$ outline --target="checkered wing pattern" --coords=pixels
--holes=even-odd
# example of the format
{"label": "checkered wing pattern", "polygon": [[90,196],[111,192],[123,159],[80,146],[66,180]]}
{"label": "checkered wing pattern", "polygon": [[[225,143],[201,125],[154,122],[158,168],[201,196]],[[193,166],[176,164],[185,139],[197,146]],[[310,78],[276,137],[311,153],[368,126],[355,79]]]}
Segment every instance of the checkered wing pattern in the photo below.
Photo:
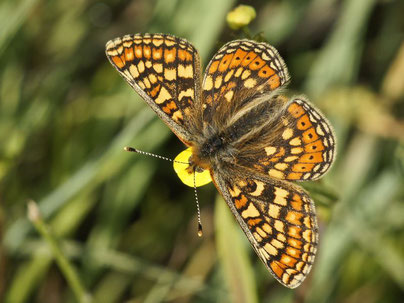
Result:
{"label": "checkered wing pattern", "polygon": [[335,138],[331,126],[324,116],[312,105],[302,98],[297,98],[285,104],[284,108],[279,114],[278,118],[268,125],[268,131],[258,132],[251,142],[244,146],[243,149],[248,155],[246,156],[241,153],[240,160],[240,165],[253,169],[277,179],[296,180],[314,180],[319,178],[327,172],[333,162],[335,155]]}
{"label": "checkered wing pattern", "polygon": [[190,147],[186,156],[185,167],[176,167],[187,185],[206,184],[207,178],[199,183],[191,172],[200,169],[209,174],[245,233],[257,254],[277,280],[291,289],[300,285],[310,271],[317,248],[318,230],[313,202],[305,191],[288,181],[314,180],[321,177],[330,167],[335,157],[335,136],[329,123],[320,111],[303,98],[299,97],[291,100],[281,95],[281,89],[289,82],[289,75],[284,62],[275,48],[267,44],[248,40],[238,40],[227,43],[214,56],[207,67],[202,85],[199,55],[193,46],[185,40],[173,36],[160,34],[135,34],[109,41],[106,46],[106,54],[112,64],[124,78],[183,142]]}
{"label": "checkered wing pattern", "polygon": [[249,240],[257,254],[276,279],[286,287],[294,288],[300,285],[308,274],[312,266],[317,248],[318,236],[318,230],[313,201],[302,189],[287,182],[271,179],[257,178],[253,176],[241,178],[239,174],[231,174],[228,179],[222,174],[214,174],[215,184],[223,196]]}
{"label": "checkered wing pattern", "polygon": [[204,106],[203,120],[209,123],[217,107],[222,102],[228,103],[244,101],[236,106],[246,106],[245,102],[249,102],[253,96],[264,93],[268,93],[286,85],[290,78],[285,64],[275,48],[265,43],[261,43],[249,40],[235,40],[224,45],[214,56],[208,65],[205,74],[202,87],[202,91]]}
{"label": "checkered wing pattern", "polygon": [[106,45],[106,53],[109,60],[124,78],[183,142],[188,142],[191,138],[188,130],[194,104],[200,97],[200,88],[201,76],[199,55],[195,48],[187,41],[173,36],[160,34],[129,35],[109,41]]}

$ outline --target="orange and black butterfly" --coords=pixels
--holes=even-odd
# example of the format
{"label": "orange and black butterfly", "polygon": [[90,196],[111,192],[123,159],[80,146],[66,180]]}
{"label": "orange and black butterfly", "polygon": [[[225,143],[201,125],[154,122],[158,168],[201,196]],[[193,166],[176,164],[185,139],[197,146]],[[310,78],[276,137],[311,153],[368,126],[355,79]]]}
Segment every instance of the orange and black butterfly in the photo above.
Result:
{"label": "orange and black butterfly", "polygon": [[289,288],[295,288],[301,284],[311,269],[317,248],[318,228],[313,201],[303,189],[289,181],[316,180],[325,174],[334,160],[335,150],[335,139],[331,126],[321,113],[303,97],[286,98],[279,93],[285,87],[290,78],[284,62],[275,48],[267,44],[248,40],[238,40],[227,43],[214,56],[208,65],[203,80],[198,51],[186,40],[163,34],[136,34],[114,39],[106,44],[106,54],[112,64],[126,80],[192,152],[188,162],[199,171],[208,170],[215,185],[224,198],[257,254],[278,281]]}

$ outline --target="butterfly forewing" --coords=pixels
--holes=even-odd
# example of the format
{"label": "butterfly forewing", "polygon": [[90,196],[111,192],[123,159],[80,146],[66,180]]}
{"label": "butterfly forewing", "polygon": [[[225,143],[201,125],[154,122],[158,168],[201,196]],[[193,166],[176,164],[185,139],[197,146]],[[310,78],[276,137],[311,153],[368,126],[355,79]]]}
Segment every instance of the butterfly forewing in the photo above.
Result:
{"label": "butterfly forewing", "polygon": [[285,85],[289,80],[289,75],[285,64],[275,48],[265,43],[260,43],[249,40],[237,40],[228,43],[219,50],[207,66],[203,82],[204,120],[209,122],[219,102],[238,102],[240,98],[236,98],[242,94],[244,100],[249,100],[252,96],[274,90]]}
{"label": "butterfly forewing", "polygon": [[191,138],[188,128],[193,109],[194,103],[199,101],[201,76],[199,55],[195,48],[185,40],[173,36],[160,34],[129,35],[109,41],[106,45],[106,54],[111,63],[125,79],[143,98],[158,115],[182,141],[188,142]]}
{"label": "butterfly forewing", "polygon": [[222,194],[237,220],[243,229],[257,254],[277,280],[289,288],[295,288],[302,283],[311,268],[317,248],[318,234],[317,224],[313,202],[303,190],[286,182],[269,179],[243,176],[243,172],[234,170],[230,175],[215,172],[214,177],[216,186]]}

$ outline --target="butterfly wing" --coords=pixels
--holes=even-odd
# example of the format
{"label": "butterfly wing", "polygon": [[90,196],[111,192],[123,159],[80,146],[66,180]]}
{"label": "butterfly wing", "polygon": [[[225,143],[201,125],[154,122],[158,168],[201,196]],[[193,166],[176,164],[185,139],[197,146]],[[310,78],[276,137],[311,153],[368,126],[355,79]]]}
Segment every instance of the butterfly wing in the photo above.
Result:
{"label": "butterfly wing", "polygon": [[183,142],[187,144],[191,139],[191,135],[188,130],[192,119],[194,103],[200,100],[200,84],[201,80],[200,61],[197,50],[187,41],[170,35],[158,34],[136,34],[126,36],[109,41],[106,45],[106,55],[111,63],[125,79]]}
{"label": "butterfly wing", "polygon": [[253,176],[243,176],[243,171],[233,171],[229,174],[221,172],[213,174],[214,183],[224,198],[257,254],[276,279],[286,287],[295,288],[301,284],[310,271],[317,250],[318,230],[314,206],[309,196],[300,188],[287,182],[266,178],[257,178]]}
{"label": "butterfly wing", "polygon": [[231,103],[240,102],[240,96],[243,96],[242,100],[247,103],[251,100],[251,97],[264,93],[275,90],[286,85],[290,78],[285,64],[275,48],[265,43],[261,43],[249,40],[235,40],[226,44],[215,54],[213,58],[207,66],[202,86],[203,90],[202,93],[204,105],[203,120],[209,122],[213,119],[218,105],[223,102],[229,104],[228,108],[232,107]]}
{"label": "butterfly wing", "polygon": [[204,124],[227,139],[232,148],[232,157],[237,160],[237,164],[278,179],[293,180],[314,180],[320,178],[330,167],[334,159],[335,151],[335,138],[331,127],[320,111],[303,98],[297,98],[289,102],[286,97],[279,96],[279,92],[288,82],[290,78],[284,62],[275,48],[265,43],[260,43],[248,40],[238,40],[230,42],[223,46],[213,58],[207,67],[202,87],[203,117]]}
{"label": "butterfly wing", "polygon": [[[303,98],[297,98],[285,103],[273,119],[258,132],[250,136],[247,143],[240,144],[237,148],[238,152],[239,165],[246,167],[278,179],[293,180],[314,180],[319,178],[327,172],[335,158],[335,139],[333,131],[329,123],[320,111]],[[268,101],[278,103],[278,101]]]}

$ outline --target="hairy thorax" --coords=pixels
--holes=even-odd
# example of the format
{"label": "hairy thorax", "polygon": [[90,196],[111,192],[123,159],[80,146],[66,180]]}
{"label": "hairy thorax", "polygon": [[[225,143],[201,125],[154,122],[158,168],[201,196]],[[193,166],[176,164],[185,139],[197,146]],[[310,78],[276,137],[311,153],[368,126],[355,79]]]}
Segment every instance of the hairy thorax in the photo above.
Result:
{"label": "hairy thorax", "polygon": [[210,136],[209,138],[199,145],[197,144],[192,147],[192,156],[190,162],[198,168],[205,169],[213,169],[224,164],[232,161],[231,150],[231,146],[224,136],[217,133]]}
{"label": "hairy thorax", "polygon": [[[195,166],[204,169],[217,169],[224,166],[230,167],[236,164],[237,157],[242,151],[242,147],[249,143],[250,141],[257,142],[261,133],[268,133],[262,129],[271,127],[272,122],[279,113],[281,108],[287,100],[280,96],[260,96],[255,97],[248,97],[243,101],[244,107],[240,108],[232,108],[233,103],[229,104],[225,101],[219,102],[215,112],[211,113],[211,119],[209,124],[205,123],[201,123],[202,127],[197,132],[201,132],[200,136],[196,137],[192,149],[192,155],[190,162]],[[277,100],[276,104],[268,102],[268,98],[273,98]],[[231,115],[231,119],[225,117]],[[228,112],[234,112],[232,115]]]}

